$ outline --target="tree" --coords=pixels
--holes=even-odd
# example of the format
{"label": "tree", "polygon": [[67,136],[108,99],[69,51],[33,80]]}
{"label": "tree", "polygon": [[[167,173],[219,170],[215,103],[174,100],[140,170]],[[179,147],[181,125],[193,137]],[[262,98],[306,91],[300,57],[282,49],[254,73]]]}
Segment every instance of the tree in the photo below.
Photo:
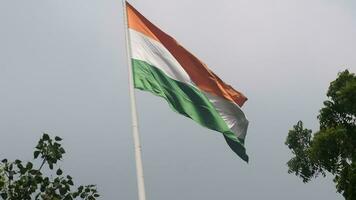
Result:
{"label": "tree", "polygon": [[288,172],[293,173],[301,178],[305,183],[321,174],[325,177],[327,172],[331,173],[334,177],[337,191],[343,195],[346,200],[356,200],[356,106],[356,75],[346,70],[338,74],[337,80],[331,82],[327,94],[328,99],[324,103],[324,107],[321,109],[318,117],[321,129],[312,135],[312,131],[303,127],[303,124],[300,120],[289,132],[285,143],[289,148],[295,156],[287,162],[289,168]]}
{"label": "tree", "polygon": [[[5,200],[29,200],[33,199],[40,200],[72,200],[78,198],[86,200],[94,200],[99,196],[95,185],[80,186],[74,189],[74,183],[73,178],[69,175],[64,175],[62,169],[56,167],[57,162],[61,160],[65,151],[59,141],[63,140],[59,137],[55,137],[53,141],[48,134],[44,134],[36,146],[33,155],[35,160],[39,160],[37,168],[32,162],[25,162],[18,160],[11,162],[6,159],[2,159],[0,166],[0,197]],[[47,177],[43,171],[44,166],[48,166],[50,171],[55,171],[55,173]]]}

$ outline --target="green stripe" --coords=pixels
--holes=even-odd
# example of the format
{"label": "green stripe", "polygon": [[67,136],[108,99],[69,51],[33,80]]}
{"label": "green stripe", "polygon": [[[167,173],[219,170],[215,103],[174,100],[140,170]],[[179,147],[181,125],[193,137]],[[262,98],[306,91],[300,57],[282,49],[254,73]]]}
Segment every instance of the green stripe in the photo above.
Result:
{"label": "green stripe", "polygon": [[194,87],[175,80],[167,76],[159,69],[143,61],[132,59],[133,73],[135,88],[146,91],[148,91],[158,96],[165,98],[172,109],[181,114],[192,119],[203,126],[216,131],[223,133],[230,147],[243,159],[247,161],[247,155],[245,154],[245,150],[241,141],[238,141],[235,135],[227,126],[214,107],[207,98],[207,97]]}

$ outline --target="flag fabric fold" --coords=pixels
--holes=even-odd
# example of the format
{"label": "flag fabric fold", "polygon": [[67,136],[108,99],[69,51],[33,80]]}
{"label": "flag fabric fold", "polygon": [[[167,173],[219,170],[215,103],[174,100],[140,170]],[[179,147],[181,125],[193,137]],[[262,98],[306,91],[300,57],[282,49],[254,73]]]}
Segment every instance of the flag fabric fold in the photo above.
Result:
{"label": "flag fabric fold", "polygon": [[248,125],[248,121],[245,116],[241,108],[247,99],[244,95],[224,82],[203,63],[183,47],[174,39],[162,31],[148,20],[133,7],[128,3],[126,3],[130,51],[134,83],[134,87],[141,90],[150,92],[165,99],[173,110],[191,119],[205,127],[222,133],[225,139],[232,150],[244,160],[248,163],[248,157],[245,150],[244,143]]}

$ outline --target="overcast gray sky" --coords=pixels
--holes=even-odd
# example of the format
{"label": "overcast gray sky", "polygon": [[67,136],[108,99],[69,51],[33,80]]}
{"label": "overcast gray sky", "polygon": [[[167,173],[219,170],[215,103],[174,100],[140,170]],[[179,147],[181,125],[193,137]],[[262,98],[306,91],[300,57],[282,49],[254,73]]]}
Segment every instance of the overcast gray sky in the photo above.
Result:
{"label": "overcast gray sky", "polygon": [[[329,82],[335,79],[338,72],[346,68],[356,73],[356,3],[352,0],[221,0],[217,1],[197,0],[130,0],[132,4],[143,14],[194,53],[225,81],[244,93],[250,99],[243,108],[250,122],[246,144],[251,163],[246,164],[229,149],[220,133],[203,128],[192,121],[171,111],[164,100],[145,92],[136,91],[148,199],[163,200],[202,199],[206,200],[227,199],[246,199],[251,200],[270,199],[281,200],[320,199],[327,200],[344,199],[336,191],[330,175],[325,179],[319,178],[306,185],[296,177],[287,173],[286,163],[291,155],[284,143],[288,130],[301,118],[306,126],[314,130],[318,128],[317,114],[322,105]],[[96,183],[104,200],[136,198],[136,185],[133,144],[130,129],[130,118],[127,70],[121,0],[0,0],[0,157],[28,159],[32,156],[32,149],[43,131],[61,136],[68,153],[60,164],[69,173],[73,175],[78,183],[85,184]]]}

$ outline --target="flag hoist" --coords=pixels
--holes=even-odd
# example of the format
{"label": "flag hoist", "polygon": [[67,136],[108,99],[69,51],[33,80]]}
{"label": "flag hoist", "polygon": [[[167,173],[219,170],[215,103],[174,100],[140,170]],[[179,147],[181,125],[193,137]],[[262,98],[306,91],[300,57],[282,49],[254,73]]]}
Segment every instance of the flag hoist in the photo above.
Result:
{"label": "flag hoist", "polygon": [[132,128],[135,149],[136,167],[139,200],[146,200],[145,192],[140,142],[138,130],[137,115],[135,99],[134,88],[149,92],[165,99],[172,110],[191,119],[203,126],[221,133],[229,146],[239,157],[248,163],[248,157],[244,145],[248,122],[241,108],[247,99],[243,94],[224,82],[201,61],[183,47],[173,38],[161,30],[148,20],[126,1],[123,1],[124,19],[126,38],[127,56],[129,76],[129,87],[131,104]]}

